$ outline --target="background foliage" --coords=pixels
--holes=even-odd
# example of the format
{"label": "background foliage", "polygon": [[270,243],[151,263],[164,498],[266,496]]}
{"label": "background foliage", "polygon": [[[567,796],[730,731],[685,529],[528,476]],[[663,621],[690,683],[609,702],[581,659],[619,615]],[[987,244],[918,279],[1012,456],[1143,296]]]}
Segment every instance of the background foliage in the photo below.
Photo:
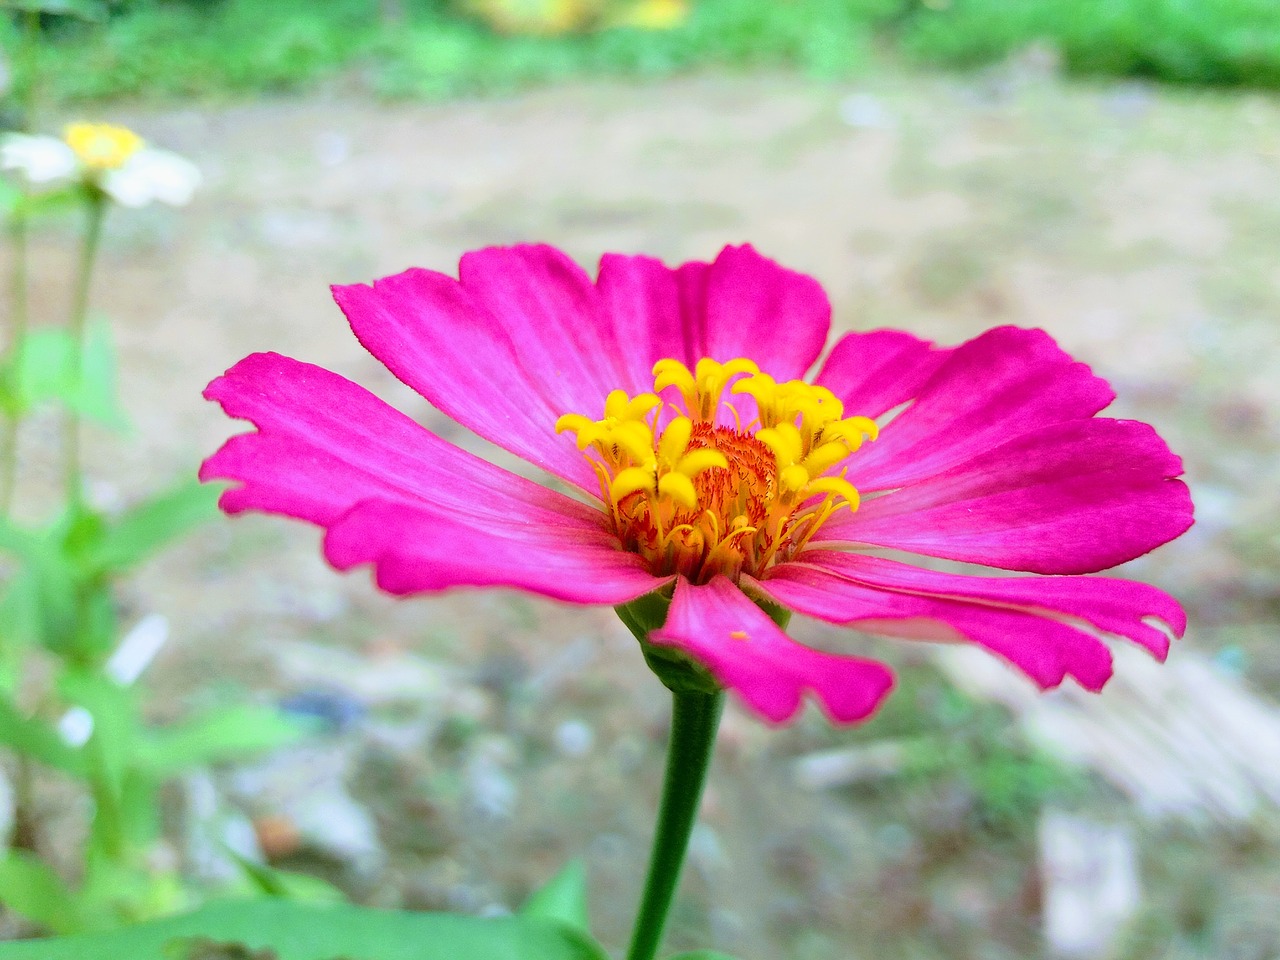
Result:
{"label": "background foliage", "polygon": [[[506,91],[536,83],[584,75],[651,76],[712,66],[792,68],[817,77],[837,78],[856,74],[881,50],[899,50],[914,62],[969,67],[997,61],[1033,43],[1058,51],[1066,68],[1077,73],[1148,77],[1173,82],[1274,87],[1280,83],[1280,6],[1270,0],[960,0],[693,0],[686,20],[670,30],[584,29],[557,36],[503,35],[492,31],[481,15],[495,21],[514,0],[330,0],[322,5],[296,0],[121,0],[105,10],[107,26],[47,15],[44,56],[50,91],[58,99],[217,97],[253,92],[300,91],[331,83],[390,97],[438,97]],[[523,6],[548,6],[552,0],[527,0]]]}

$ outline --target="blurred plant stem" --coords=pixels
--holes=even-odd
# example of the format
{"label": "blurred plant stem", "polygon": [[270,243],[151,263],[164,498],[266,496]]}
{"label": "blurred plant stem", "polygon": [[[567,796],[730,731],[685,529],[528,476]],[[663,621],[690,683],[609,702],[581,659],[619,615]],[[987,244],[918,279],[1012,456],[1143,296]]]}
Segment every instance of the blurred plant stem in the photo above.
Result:
{"label": "blurred plant stem", "polygon": [[[27,255],[28,219],[25,192],[13,211],[10,228],[13,253],[11,288],[11,328],[6,349],[9,362],[9,372],[14,381],[9,385],[12,392],[18,389],[18,370],[26,338],[28,311]],[[19,60],[24,78],[18,98],[18,124],[21,131],[31,131],[36,107],[40,28],[39,11],[29,10],[23,19],[22,43]],[[0,442],[0,517],[8,516],[11,509],[16,477],[17,447],[21,416],[16,407],[6,415]]]}
{"label": "blurred plant stem", "polygon": [[[96,187],[86,187],[86,224],[76,279],[72,310],[69,323],[72,345],[72,371],[79,384],[83,383],[83,364],[89,297],[93,268],[99,248],[103,223],[107,207],[107,197]],[[64,446],[65,460],[65,483],[69,509],[76,510],[83,504],[83,482],[80,443],[80,426],[81,416],[74,403],[68,408]]]}
{"label": "blurred plant stem", "polygon": [[27,217],[24,202],[20,201],[13,214],[11,225],[13,268],[11,280],[11,328],[7,348],[8,370],[11,381],[9,388],[15,401],[13,408],[6,412],[3,437],[0,437],[0,517],[7,516],[11,509],[16,477],[17,447],[21,416],[15,394],[20,388],[19,369],[26,339],[28,310],[27,281]]}
{"label": "blurred plant stem", "polygon": [[34,797],[35,787],[35,762],[24,753],[17,753],[14,780],[13,823],[10,843],[11,849],[38,852],[38,819]]}
{"label": "blurred plant stem", "polygon": [[673,710],[663,791],[653,842],[648,874],[626,960],[653,960],[661,943],[668,913],[678,883],[712,755],[724,699],[724,691],[673,690]]}
{"label": "blurred plant stem", "polygon": [[18,88],[18,105],[19,109],[18,126],[21,132],[31,132],[34,128],[34,117],[37,105],[40,49],[40,12],[33,9],[27,11],[23,21],[23,27],[19,57],[19,63],[22,74],[21,84]]}

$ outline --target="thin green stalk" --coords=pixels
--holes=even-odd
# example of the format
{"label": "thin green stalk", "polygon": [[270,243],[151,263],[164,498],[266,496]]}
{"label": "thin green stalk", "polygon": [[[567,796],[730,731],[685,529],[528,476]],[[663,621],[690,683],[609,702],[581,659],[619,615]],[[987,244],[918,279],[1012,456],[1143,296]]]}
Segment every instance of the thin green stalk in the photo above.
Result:
{"label": "thin green stalk", "polygon": [[[11,330],[6,352],[6,360],[9,374],[12,378],[9,388],[15,392],[19,387],[17,376],[27,332],[27,220],[24,203],[20,202],[13,215],[11,234],[13,249],[13,270],[11,282]],[[16,476],[18,437],[21,415],[16,405],[4,417],[3,434],[0,438],[0,517],[7,516],[11,508]]]}
{"label": "thin green stalk", "polygon": [[[69,327],[72,343],[72,371],[78,387],[82,386],[85,338],[91,278],[100,242],[107,204],[106,197],[97,188],[87,188],[87,221],[78,269]],[[80,415],[74,404],[68,407],[64,445],[65,461],[65,481],[69,506],[74,509],[83,504],[83,483],[80,444]]]}
{"label": "thin green stalk", "polygon": [[626,960],[653,960],[660,945],[667,917],[678,882],[710,762],[724,699],[723,692],[676,690],[673,694],[673,712],[662,798],[652,848],[648,874]]}
{"label": "thin green stalk", "polygon": [[[11,328],[6,349],[10,375],[15,378],[26,339],[28,316],[27,253],[28,224],[25,195],[19,202],[12,215],[11,234],[13,253],[11,288]],[[20,59],[24,80],[18,104],[20,130],[31,130],[37,95],[39,12],[32,10],[25,16]],[[0,438],[0,517],[7,516],[11,510],[16,477],[18,436],[21,416],[15,408],[6,415]],[[19,384],[12,382],[10,388],[16,390]]]}
{"label": "thin green stalk", "polygon": [[23,75],[19,105],[20,114],[18,118],[19,130],[28,131],[34,129],[34,118],[38,96],[40,16],[39,10],[28,10],[23,21],[23,30],[19,60]]}

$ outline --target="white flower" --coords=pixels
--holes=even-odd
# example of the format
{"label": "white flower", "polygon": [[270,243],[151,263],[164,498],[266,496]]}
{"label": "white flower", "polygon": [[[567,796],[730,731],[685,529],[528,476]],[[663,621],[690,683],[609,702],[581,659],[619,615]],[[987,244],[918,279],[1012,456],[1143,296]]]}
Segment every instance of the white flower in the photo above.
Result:
{"label": "white flower", "polygon": [[139,207],[156,200],[176,206],[188,203],[201,179],[198,167],[179,155],[145,146],[141,138],[127,128],[105,124],[77,123],[67,126],[62,139],[13,133],[0,140],[0,169],[18,171],[32,184],[52,184],[71,179],[77,179],[99,190],[123,206]]}
{"label": "white flower", "polygon": [[141,148],[121,167],[103,173],[100,184],[102,189],[122,206],[141,207],[155,200],[174,206],[181,206],[189,202],[201,180],[201,173],[192,162],[175,153],[151,148]]}
{"label": "white flower", "polygon": [[72,177],[79,167],[79,162],[73,150],[63,140],[49,136],[12,133],[0,138],[0,169],[18,172],[31,184],[54,184]]}

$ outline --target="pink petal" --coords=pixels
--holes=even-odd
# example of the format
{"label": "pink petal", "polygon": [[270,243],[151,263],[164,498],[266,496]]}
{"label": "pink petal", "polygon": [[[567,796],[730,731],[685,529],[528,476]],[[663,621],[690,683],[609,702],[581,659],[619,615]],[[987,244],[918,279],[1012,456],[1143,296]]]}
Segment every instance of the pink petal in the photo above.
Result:
{"label": "pink petal", "polygon": [[[229,416],[251,420],[259,430],[233,437],[203,465],[200,478],[240,481],[222,495],[222,507],[232,513],[250,509],[296,517],[330,528],[343,527],[336,565],[351,566],[361,536],[370,547],[381,541],[359,523],[379,511],[390,511],[385,536],[408,536],[397,531],[412,527],[419,558],[433,557],[439,568],[420,572],[424,583],[447,585],[451,554],[458,583],[477,583],[476,557],[492,564],[488,583],[505,583],[579,602],[623,602],[656,588],[661,582],[637,567],[637,557],[618,550],[598,511],[453,447],[357,385],[327,370],[274,354],[251,355],[208,386],[205,396],[221,403]],[[592,570],[592,576],[561,585],[531,578],[526,568]],[[389,582],[408,584],[412,575],[402,557],[395,560]],[[521,558],[508,557],[513,539],[520,544]],[[432,516],[435,525],[422,526],[421,517]]]}
{"label": "pink petal", "polygon": [[510,338],[518,365],[559,411],[602,415],[604,399],[612,389],[622,388],[632,393],[652,388],[650,365],[638,370],[620,363],[621,346],[632,332],[616,324],[606,312],[599,292],[586,272],[561,251],[546,245],[524,245],[511,248],[490,248],[464,254],[459,263],[460,284]]}
{"label": "pink petal", "polygon": [[[941,641],[969,640],[989,649],[1023,671],[1044,689],[1055,687],[1070,675],[1088,690],[1100,690],[1112,673],[1110,650],[1087,625],[1106,625],[1162,655],[1163,645],[1142,629],[1141,616],[1164,613],[1180,625],[1181,617],[1163,594],[1144,595],[1142,585],[1098,580],[1099,586],[1061,586],[1065,581],[1016,581],[1002,590],[993,578],[972,578],[921,571],[916,576],[903,572],[900,564],[868,558],[845,558],[819,551],[805,553],[803,561],[778,566],[761,586],[768,594],[787,607],[833,623],[850,624],[872,632]],[[1125,609],[1131,597],[1151,608]],[[946,594],[908,592],[910,583],[920,590],[929,588]],[[1033,600],[1034,584],[1044,583],[1041,595]]]}
{"label": "pink petal", "polygon": [[462,257],[458,281],[437,272],[415,269],[365,285],[335,286],[334,295],[361,343],[399,378],[439,409],[478,434],[593,494],[599,489],[596,475],[569,437],[555,435],[554,422],[566,412],[599,417],[609,391],[620,388],[633,394],[652,388],[652,363],[667,355],[691,364],[705,355],[723,360],[746,355],[780,378],[799,377],[820,353],[829,327],[830,304],[815,279],[785,269],[746,246],[725,248],[713,264],[689,263],[673,271],[651,258],[610,255],[602,260],[599,287],[563,253],[546,245],[485,249]]}
{"label": "pink petal", "polygon": [[1147,424],[1130,421],[1091,419],[1058,423],[981,453],[930,478],[864,501],[857,513],[839,515],[823,526],[815,540],[857,542],[1008,569],[1041,573],[1078,574],[1102,570],[1141,555],[1181,534],[1192,525],[1192,506],[1186,486],[1175,478],[1183,472],[1181,462]]}
{"label": "pink petal", "polygon": [[830,323],[830,305],[822,288],[813,278],[787,269],[747,246],[725,248],[713,263],[688,262],[673,270],[650,257],[609,254],[601,258],[598,285],[614,329],[620,331],[617,341],[627,367],[651,384],[650,369],[659,358],[672,357],[692,366],[699,358],[710,357],[722,361],[742,356],[755,360],[763,370],[780,379],[799,378],[814,362],[824,346]]}
{"label": "pink petal", "polygon": [[990,649],[1023,671],[1043,689],[1056,687],[1070,674],[1088,689],[1099,690],[1111,674],[1111,659],[1105,644],[1061,624],[1003,610],[956,603],[947,600],[881,592],[800,564],[791,564],[766,584],[769,595],[799,612],[835,623],[851,625],[872,633],[943,642],[969,640]]}
{"label": "pink petal", "polygon": [[522,509],[547,510],[585,523],[600,516],[595,510],[455,448],[358,385],[322,368],[270,352],[247,357],[209,385],[204,396],[220,403],[228,416],[251,421],[259,430],[234,437],[202,466],[201,478],[242,480],[244,484],[223,494],[223,508],[233,513],[251,509],[285,514],[328,526],[360,500],[377,499],[428,502],[460,512],[490,509],[495,515],[518,514]]}
{"label": "pink petal", "polygon": [[835,722],[848,723],[865,718],[873,712],[892,687],[892,675],[886,666],[872,661],[820,652],[796,643],[727,578],[717,577],[710,584],[695,586],[682,578],[678,581],[666,624],[649,636],[652,643],[680,648],[705,665],[720,684],[735,691],[753,711],[777,725],[795,717],[805,692],[811,690],[827,715]]}
{"label": "pink petal", "polygon": [[1034,615],[1069,620],[1140,643],[1161,661],[1168,655],[1169,635],[1146,621],[1153,618],[1164,622],[1176,637],[1181,637],[1186,630],[1186,615],[1176,599],[1150,585],[1130,580],[1090,576],[1050,576],[990,577],[963,575],[930,570],[879,557],[830,551],[808,550],[802,560],[867,586],[894,591],[1017,608]]}
{"label": "pink petal", "polygon": [[[931,377],[920,387],[916,400],[887,425],[876,442],[865,445],[849,462],[849,478],[862,492],[895,488],[931,476],[1013,438],[1062,421],[1092,417],[1115,397],[1108,385],[1062,351],[1044,331],[1001,326],[949,351]],[[903,370],[904,379],[914,383],[918,373],[910,367]]]}
{"label": "pink petal", "polygon": [[951,351],[938,348],[905,332],[890,330],[879,330],[863,333],[851,333],[838,340],[814,382],[832,390],[845,406],[846,415],[877,418],[917,396],[922,386],[948,357]]}
{"label": "pink petal", "polygon": [[570,603],[614,605],[631,601],[660,587],[665,581],[651,575],[638,555],[618,550],[616,539],[601,529],[556,522],[554,518],[520,516],[498,520],[489,516],[460,516],[433,506],[379,500],[361,501],[328,529],[324,543],[326,558],[341,571],[367,562],[374,565],[377,585],[387,592],[400,595],[434,592],[460,586],[513,587]]}
{"label": "pink petal", "polygon": [[605,313],[617,334],[615,338],[620,367],[629,373],[629,383],[618,385],[633,394],[652,390],[652,368],[659,359],[671,357],[686,363],[696,362],[686,336],[691,331],[683,321],[677,273],[654,257],[606,254],[600,259],[597,285]]}
{"label": "pink petal", "polygon": [[598,416],[608,391],[625,383],[602,339],[600,308],[595,288],[577,266],[551,247],[520,247],[469,253],[460,263],[461,282],[437,272],[415,269],[365,285],[335,286],[334,295],[362,344],[394,374],[446,414],[478,434],[593,494],[600,488],[595,473],[569,437],[555,434],[556,419],[569,411]]}
{"label": "pink petal", "polygon": [[[739,247],[726,247],[705,272],[704,341],[691,343],[698,355],[721,359],[745,356],[755,361],[764,370],[779,380],[800,378],[812,366],[825,345],[830,326],[831,306],[821,285],[812,277],[786,269],[755,251],[749,244]],[[684,272],[685,323],[693,327],[697,321],[697,289]]]}

